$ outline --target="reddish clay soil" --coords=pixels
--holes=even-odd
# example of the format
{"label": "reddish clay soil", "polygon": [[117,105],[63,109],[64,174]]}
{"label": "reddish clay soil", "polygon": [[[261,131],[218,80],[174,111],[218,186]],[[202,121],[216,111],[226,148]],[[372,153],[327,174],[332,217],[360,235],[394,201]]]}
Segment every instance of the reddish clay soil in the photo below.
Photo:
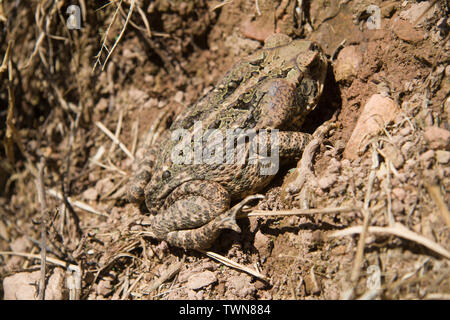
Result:
{"label": "reddish clay soil", "polygon": [[[82,1],[82,30],[66,29],[67,7],[49,0],[0,2],[0,57],[6,57],[0,68],[0,130],[4,147],[0,151],[0,296],[6,298],[36,298],[36,282],[40,280],[42,216],[45,225],[47,256],[46,275],[48,299],[66,299],[71,294],[80,299],[338,299],[342,298],[401,299],[448,299],[450,295],[450,216],[449,211],[450,161],[450,84],[449,1],[383,1],[379,0],[333,1],[304,1],[301,9],[295,0],[223,1],[135,1],[131,18],[119,40],[132,0],[124,1],[114,20],[118,2],[102,7],[98,2]],[[240,218],[241,233],[225,230],[210,250],[262,274],[262,279],[241,270],[223,265],[202,253],[168,246],[146,235],[140,211],[126,200],[124,187],[137,165],[100,127],[105,126],[134,155],[141,155],[144,142],[158,137],[176,117],[214,86],[232,65],[241,58],[262,47],[265,38],[274,33],[315,40],[322,46],[330,61],[324,92],[318,106],[308,117],[301,131],[313,133],[327,120],[335,126],[321,139],[308,167],[294,161],[282,167],[277,177],[263,193],[266,197],[252,209],[275,210],[321,209],[321,214]],[[368,121],[357,126],[358,119],[388,110],[390,118],[371,131]],[[81,280],[81,288],[75,291],[67,285],[68,269],[63,262],[78,266],[80,273],[70,275]],[[380,9],[381,28],[369,30],[370,14],[365,11],[372,4]],[[342,207],[355,208],[349,211],[326,213],[322,211]],[[46,193],[44,213],[38,189]],[[118,39],[115,49],[107,59],[108,51]],[[356,143],[354,151],[347,146]]]}

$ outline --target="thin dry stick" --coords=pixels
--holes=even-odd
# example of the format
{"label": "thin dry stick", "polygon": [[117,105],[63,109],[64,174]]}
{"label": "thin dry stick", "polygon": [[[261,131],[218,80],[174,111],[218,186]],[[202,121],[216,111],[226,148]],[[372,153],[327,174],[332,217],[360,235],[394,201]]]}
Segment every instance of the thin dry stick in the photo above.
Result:
{"label": "thin dry stick", "polygon": [[375,170],[378,166],[378,157],[375,146],[372,144],[372,165],[368,183],[367,191],[365,197],[364,205],[363,210],[364,218],[363,229],[360,235],[358,242],[354,263],[351,274],[350,281],[354,284],[359,279],[360,271],[364,256],[364,252],[365,240],[368,227],[370,223],[371,212],[369,209],[370,199],[375,178],[376,173]]}
{"label": "thin dry stick", "polygon": [[[66,197],[67,202],[72,206],[83,210],[87,212],[102,216],[108,217],[108,215],[104,213],[100,212],[88,205],[80,201],[75,201],[70,198],[71,197]],[[60,200],[64,200],[64,198],[60,193],[53,189],[49,189],[48,192],[50,195]]]}
{"label": "thin dry stick", "polygon": [[144,275],[144,273],[141,273],[138,277],[134,282],[123,295],[121,299],[121,300],[125,300],[129,295],[131,292],[136,286],[142,278]]}
{"label": "thin dry stick", "polygon": [[0,75],[7,70],[8,66],[8,63],[11,51],[12,43],[11,39],[8,43],[8,47],[7,48],[4,56],[3,59],[2,63],[0,67]]}
{"label": "thin dry stick", "polygon": [[[76,265],[70,264],[67,262],[54,258],[50,257],[46,257],[46,262],[50,262],[51,263],[65,268],[68,267],[72,268],[73,270],[77,270],[81,273],[81,269]],[[22,252],[2,251],[0,251],[0,255],[8,255],[19,256],[32,259],[39,259],[42,257],[41,256],[37,254],[33,254]]]}
{"label": "thin dry stick", "polygon": [[[450,260],[450,252],[438,244],[431,240],[421,235],[415,233],[411,231],[401,224],[396,222],[394,226],[386,227],[368,227],[368,232],[373,233],[391,234],[420,244],[437,253]],[[331,233],[328,237],[339,237],[351,235],[356,234],[360,234],[363,230],[363,226],[357,226],[353,227],[350,227],[346,229],[336,231]]]}
{"label": "thin dry stick", "polygon": [[182,260],[174,264],[171,264],[168,268],[160,277],[156,279],[150,284],[149,288],[146,292],[146,293],[150,293],[151,291],[155,290],[165,282],[173,278],[181,269],[184,264],[185,258],[185,256],[183,256]]}
{"label": "thin dry stick", "polygon": [[138,5],[137,7],[138,11],[141,16],[142,19],[146,28],[147,34],[147,35],[150,39],[152,37],[152,33],[151,30],[150,25],[144,12]]}
{"label": "thin dry stick", "polygon": [[337,207],[335,208],[328,208],[306,209],[280,210],[269,211],[263,210],[254,210],[250,212],[246,213],[247,212],[241,212],[236,215],[237,219],[256,216],[280,216],[303,215],[309,215],[328,214],[343,213],[355,211],[359,211],[361,209],[357,207]]}
{"label": "thin dry stick", "polygon": [[418,23],[428,12],[438,1],[439,0],[435,0],[431,2],[426,10],[413,22],[413,26],[416,26]]}
{"label": "thin dry stick", "polygon": [[[122,0],[121,0],[115,12],[114,13],[110,23],[108,26],[107,30],[105,32],[101,46],[101,48],[97,55],[96,56],[96,61],[95,63],[92,71],[94,72],[96,68],[97,65],[100,64],[100,57],[103,50],[104,49],[106,49],[108,52],[109,54],[109,51],[106,45],[107,36],[108,36],[110,28],[111,28],[112,24],[114,24],[116,18],[119,11],[120,7],[122,3]],[[102,9],[108,5],[112,3],[113,2],[110,2],[96,10],[97,11]]]}
{"label": "thin dry stick", "polygon": [[137,145],[139,129],[139,119],[138,119],[133,123],[132,130],[133,139],[132,141],[131,154],[135,155]]}
{"label": "thin dry stick", "polygon": [[130,8],[125,22],[123,27],[116,41],[115,41],[113,46],[109,52],[106,58],[102,67],[102,71],[103,71],[109,58],[114,51],[117,45],[120,41],[123,35],[130,18],[134,8],[135,2],[135,0],[131,0]]}
{"label": "thin dry stick", "polygon": [[389,225],[393,225],[395,222],[394,217],[392,211],[392,199],[391,194],[392,190],[391,185],[391,179],[390,174],[391,166],[393,169],[393,165],[390,160],[386,159],[386,163],[387,171],[386,169],[387,183],[386,189],[387,203],[387,218]]}
{"label": "thin dry stick", "polygon": [[122,142],[114,136],[114,134],[101,123],[100,122],[96,122],[97,127],[103,131],[114,143],[118,144],[118,145],[126,155],[134,161],[134,157],[131,153]]}
{"label": "thin dry stick", "polygon": [[38,175],[36,181],[36,185],[38,193],[38,198],[40,203],[41,211],[41,244],[40,242],[41,250],[41,276],[40,280],[39,289],[38,300],[44,300],[45,290],[45,285],[46,263],[46,232],[47,210],[47,206],[44,187],[43,184],[43,172],[45,164],[45,160],[43,157],[38,167]]}
{"label": "thin dry stick", "polygon": [[268,280],[262,274],[255,270],[249,268],[233,261],[225,257],[210,251],[208,251],[198,250],[198,251],[203,253],[211,258],[212,258],[228,266],[248,273],[258,278],[264,280]]}
{"label": "thin dry stick", "polygon": [[444,200],[441,193],[439,186],[434,184],[434,185],[428,184],[430,183],[425,182],[425,187],[438,208],[439,211],[441,215],[445,221],[448,227],[450,228],[450,213]]}
{"label": "thin dry stick", "polygon": [[[118,123],[117,121],[116,130],[114,135],[117,141],[119,138],[121,130],[123,118],[123,109],[120,109],[119,114]],[[110,146],[109,153],[113,153],[115,149],[116,143],[114,143]]]}

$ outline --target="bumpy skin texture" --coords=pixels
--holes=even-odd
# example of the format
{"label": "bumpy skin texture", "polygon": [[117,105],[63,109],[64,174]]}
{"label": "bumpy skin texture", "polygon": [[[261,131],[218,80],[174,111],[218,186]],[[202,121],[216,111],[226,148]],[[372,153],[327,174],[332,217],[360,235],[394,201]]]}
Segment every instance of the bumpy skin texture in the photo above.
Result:
{"label": "bumpy skin texture", "polygon": [[[294,124],[300,125],[308,113],[314,109],[321,94],[328,64],[326,58],[316,43],[304,40],[292,40],[284,35],[277,34],[266,40],[264,48],[237,63],[212,90],[178,117],[158,145],[148,149],[129,185],[128,194],[130,201],[140,203],[144,202],[152,215],[151,228],[157,238],[179,247],[195,249],[205,249],[212,245],[222,229],[240,230],[235,221],[235,216],[245,203],[255,197],[245,197],[256,193],[267,185],[274,176],[260,174],[260,164],[239,163],[229,164],[176,164],[172,162],[171,154],[178,141],[171,140],[171,132],[181,128],[186,129],[193,135],[194,123],[200,120],[204,129],[218,129],[224,132],[231,128],[254,129],[278,129],[279,151],[280,158],[300,156],[310,136],[301,132],[283,131]],[[230,202],[245,199],[231,209]],[[245,158],[249,154],[246,146]]]}

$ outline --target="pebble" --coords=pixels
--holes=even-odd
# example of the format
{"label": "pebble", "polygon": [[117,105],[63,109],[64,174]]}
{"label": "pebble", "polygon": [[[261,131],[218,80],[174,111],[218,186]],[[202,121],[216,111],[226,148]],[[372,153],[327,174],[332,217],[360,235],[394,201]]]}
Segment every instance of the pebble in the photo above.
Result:
{"label": "pebble", "polygon": [[438,163],[443,164],[447,164],[450,160],[450,152],[448,151],[441,150],[437,150],[436,153],[436,158]]}
{"label": "pebble", "polygon": [[392,163],[396,169],[398,169],[402,167],[405,161],[403,156],[400,150],[396,147],[390,144],[386,144],[383,148],[383,151],[386,156]]}
{"label": "pebble", "polygon": [[402,154],[409,160],[413,157],[414,153],[414,148],[412,148],[416,145],[415,143],[411,141],[408,141],[404,143],[401,148]]}
{"label": "pebble", "polygon": [[382,96],[381,94],[374,94],[369,99],[362,110],[355,127],[345,149],[343,156],[348,159],[354,159],[358,158],[358,150],[361,145],[363,145],[363,142],[367,137],[376,133],[380,130],[383,125],[393,120],[400,111],[398,105],[391,98]]}
{"label": "pebble", "polygon": [[434,158],[435,154],[436,153],[432,150],[429,150],[423,153],[419,156],[419,160],[425,163],[429,162],[430,160]]}
{"label": "pebble", "polygon": [[187,282],[187,286],[189,289],[196,290],[200,289],[209,285],[216,282],[217,280],[215,273],[214,273],[210,271],[206,271],[192,275]]}
{"label": "pebble", "polygon": [[254,246],[258,251],[261,257],[267,257],[270,255],[271,251],[271,242],[269,237],[265,235],[259,230],[258,230],[255,235],[254,242]]}
{"label": "pebble", "polygon": [[450,132],[447,130],[435,126],[432,126],[425,128],[424,134],[425,140],[429,143],[429,147],[432,149],[449,149],[450,147]]}
{"label": "pebble", "polygon": [[397,37],[406,42],[415,43],[417,43],[421,41],[425,38],[425,34],[422,30],[418,30],[414,28],[414,27],[410,22],[399,19],[396,19],[398,20],[394,23],[393,30]]}
{"label": "pebble", "polygon": [[407,127],[403,128],[399,131],[400,135],[404,136],[404,137],[409,135],[412,131],[412,128],[409,126],[405,126]]}
{"label": "pebble", "polygon": [[112,292],[112,288],[111,279],[103,280],[104,279],[100,280],[97,286],[96,291],[98,295],[105,296]]}
{"label": "pebble", "polygon": [[331,174],[320,178],[318,181],[318,183],[319,187],[323,190],[329,189],[337,180],[337,175],[335,174]]}
{"label": "pebble", "polygon": [[392,204],[392,211],[396,213],[400,213],[404,211],[404,206],[402,202],[401,201],[397,199],[393,199]]}
{"label": "pebble", "polygon": [[399,15],[399,17],[408,21],[411,23],[415,23],[418,18],[427,10],[429,11],[423,16],[419,22],[429,18],[433,16],[435,11],[435,5],[431,8],[429,8],[430,3],[428,2],[430,1],[422,1],[424,2],[416,3],[412,4],[410,8],[401,12]]}
{"label": "pebble", "polygon": [[313,269],[311,269],[311,272],[304,277],[306,293],[311,295],[315,295],[320,293],[321,291],[321,286],[318,277],[315,276]]}
{"label": "pebble", "polygon": [[355,46],[349,46],[342,49],[339,53],[334,66],[334,72],[336,81],[338,82],[342,81],[349,82],[355,78],[362,63],[362,56],[359,47]]}
{"label": "pebble", "polygon": [[98,193],[95,188],[88,188],[88,189],[84,191],[82,195],[85,200],[92,200],[92,201],[97,199],[98,195]]}
{"label": "pebble", "polygon": [[[36,300],[38,295],[37,290],[38,286],[33,285],[39,282],[41,276],[39,271],[34,272],[20,272],[8,277],[4,278],[3,282],[4,300]],[[64,271],[60,268],[55,268],[48,281],[46,287],[44,299],[47,300],[62,300],[65,298],[63,294],[64,282]]]}
{"label": "pebble", "polygon": [[406,193],[404,189],[400,188],[395,188],[391,190],[393,191],[392,192],[393,196],[399,200],[403,201],[405,199],[406,195]]}

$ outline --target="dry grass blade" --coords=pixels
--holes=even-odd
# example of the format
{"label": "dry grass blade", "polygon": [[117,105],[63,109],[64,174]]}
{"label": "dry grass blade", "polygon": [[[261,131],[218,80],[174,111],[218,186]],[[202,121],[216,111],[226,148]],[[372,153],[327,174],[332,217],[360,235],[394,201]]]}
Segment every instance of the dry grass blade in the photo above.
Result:
{"label": "dry grass blade", "polygon": [[[100,212],[88,205],[82,202],[73,200],[69,197],[67,197],[67,202],[68,200],[69,204],[73,206],[83,210],[87,212],[106,217],[108,217],[108,215],[104,213]],[[54,197],[60,200],[64,200],[64,198],[60,193],[53,189],[48,189],[48,193]]]}
{"label": "dry grass blade", "polygon": [[114,134],[109,130],[101,123],[100,122],[96,122],[97,127],[103,131],[113,142],[117,144],[120,148],[128,157],[134,161],[134,157],[131,153],[121,141],[120,143],[120,140],[116,138]]}
{"label": "dry grass blade", "polygon": [[[122,29],[119,35],[113,45],[111,49],[111,50],[108,51],[108,54],[104,62],[102,67],[102,71],[103,71],[111,55],[114,51],[117,45],[120,41],[125,31],[126,27],[127,26],[133,11],[134,10],[135,0],[131,0],[131,2],[128,14]],[[120,7],[120,3],[119,6],[118,11]],[[94,68],[95,70],[95,65]]]}
{"label": "dry grass blade", "polygon": [[0,75],[7,70],[9,58],[10,56],[12,44],[12,41],[9,41],[8,44],[8,46],[5,53],[2,63],[0,67]]}
{"label": "dry grass blade", "polygon": [[41,275],[39,287],[39,291],[38,300],[44,300],[45,290],[45,285],[46,263],[46,235],[47,211],[47,206],[44,186],[43,181],[43,172],[45,164],[45,160],[41,158],[41,162],[38,167],[38,175],[36,181],[36,186],[38,191],[38,195],[39,201],[41,208],[41,222],[40,220],[41,228],[41,244],[40,242],[41,250]]}
{"label": "dry grass blade", "polygon": [[338,207],[334,208],[329,208],[307,209],[303,209],[281,210],[268,211],[264,210],[254,210],[250,212],[246,213],[247,212],[241,212],[237,214],[236,218],[242,218],[258,216],[280,216],[303,215],[309,215],[328,214],[343,213],[357,211],[361,210],[357,207]]}
{"label": "dry grass blade", "polygon": [[140,281],[144,275],[144,273],[141,273],[138,277],[123,295],[121,298],[121,300],[125,300],[129,296],[131,292],[137,285]]}
{"label": "dry grass blade", "polygon": [[243,271],[265,281],[267,280],[267,278],[259,272],[255,270],[249,268],[233,261],[225,257],[210,251],[206,251],[198,250],[201,252],[213,259],[214,259],[222,263],[227,266]]}
{"label": "dry grass blade", "polygon": [[8,44],[8,48],[1,66],[3,73],[4,66],[7,65],[8,73],[8,108],[6,122],[6,126],[7,126],[4,140],[4,144],[7,157],[11,164],[15,164],[15,160],[13,146],[13,142],[15,142],[19,148],[22,154],[25,154],[24,148],[18,131],[15,126],[14,121],[14,108],[15,106],[14,91],[12,83],[13,79],[12,72],[12,63],[10,58],[11,42]]}
{"label": "dry grass blade", "polygon": [[[77,270],[81,273],[81,269],[77,265],[69,264],[68,262],[47,256],[46,258],[46,262],[48,262],[58,266],[65,267],[63,268],[69,267],[73,270]],[[19,256],[31,259],[39,259],[42,257],[40,256],[41,255],[22,252],[2,251],[0,251],[0,255],[10,255]]]}
{"label": "dry grass blade", "polygon": [[444,200],[441,193],[440,189],[438,185],[432,185],[428,183],[425,182],[425,186],[428,192],[438,208],[439,212],[443,218],[449,228],[450,228],[450,213]]}
{"label": "dry grass blade", "polygon": [[[377,226],[368,227],[368,232],[373,233],[389,234],[397,236],[420,244],[450,260],[450,252],[438,244],[431,240],[413,232],[408,229],[399,223],[395,223],[395,225],[390,227],[375,227]],[[339,237],[346,236],[354,234],[360,234],[363,230],[363,226],[357,226],[333,232],[328,236],[333,237]]]}
{"label": "dry grass blade", "polygon": [[5,14],[3,4],[3,0],[0,0],[0,21],[6,22],[8,20]]}
{"label": "dry grass blade", "polygon": [[151,282],[149,289],[145,292],[149,293],[155,290],[165,282],[171,279],[180,271],[182,266],[184,265],[185,257],[183,256],[182,260],[174,264],[171,264],[160,277]]}

